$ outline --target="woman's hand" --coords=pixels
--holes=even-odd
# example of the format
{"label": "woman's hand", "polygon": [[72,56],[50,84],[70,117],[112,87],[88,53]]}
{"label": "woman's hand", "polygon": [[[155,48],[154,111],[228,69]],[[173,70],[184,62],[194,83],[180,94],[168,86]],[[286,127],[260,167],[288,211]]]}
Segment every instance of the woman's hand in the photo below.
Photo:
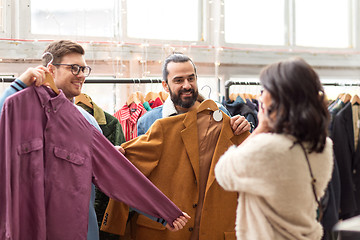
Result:
{"label": "woman's hand", "polygon": [[188,213],[183,212],[183,216],[178,217],[173,223],[174,228],[170,226],[168,222],[165,227],[170,231],[174,232],[179,230],[183,228],[191,217],[187,214]]}

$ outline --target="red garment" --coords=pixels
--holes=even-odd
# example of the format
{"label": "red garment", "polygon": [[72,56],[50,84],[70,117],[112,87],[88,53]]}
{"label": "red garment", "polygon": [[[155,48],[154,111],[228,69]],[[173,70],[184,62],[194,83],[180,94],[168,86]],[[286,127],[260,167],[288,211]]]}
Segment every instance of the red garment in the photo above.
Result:
{"label": "red garment", "polygon": [[158,97],[154,100],[150,100],[153,102],[150,103],[149,101],[149,103],[151,107],[152,108],[153,108],[163,105],[163,104],[162,100]]}
{"label": "red garment", "polygon": [[121,109],[117,111],[114,115],[119,121],[122,126],[124,134],[125,134],[125,140],[128,141],[136,137],[137,137],[137,122],[140,117],[146,113],[146,109],[144,107],[142,103],[137,104],[133,102],[130,106],[126,105],[124,105]]}

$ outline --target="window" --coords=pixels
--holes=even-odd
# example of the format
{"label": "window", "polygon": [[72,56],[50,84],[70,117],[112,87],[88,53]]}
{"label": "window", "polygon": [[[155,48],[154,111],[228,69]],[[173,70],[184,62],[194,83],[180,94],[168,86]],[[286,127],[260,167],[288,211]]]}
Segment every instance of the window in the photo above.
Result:
{"label": "window", "polygon": [[199,0],[184,0],[180,1],[172,0],[155,0],[151,1],[147,0],[129,0],[127,3],[127,36],[131,38],[161,39],[187,41],[197,41],[200,39],[199,34],[199,28],[200,24],[199,19]]}
{"label": "window", "polygon": [[70,0],[54,1],[42,0],[31,0],[31,33],[34,34],[59,35],[82,36],[105,37],[114,37],[114,30],[115,8],[116,0],[110,0],[102,1],[100,5],[98,0],[76,0],[78,1]]}
{"label": "window", "polygon": [[224,0],[224,9],[225,17],[224,21],[225,33],[225,41],[229,43],[251,44],[266,45],[284,45],[285,39],[285,9],[284,0],[271,1],[267,0]]}
{"label": "window", "polygon": [[5,21],[4,20],[5,13],[4,4],[4,0],[0,0],[0,32],[4,32],[4,28],[5,30],[4,25]]}
{"label": "window", "polygon": [[296,14],[295,15],[296,45],[300,46],[319,47],[326,47],[347,48],[350,44],[349,25],[350,27],[350,9],[348,0],[296,0],[295,7]]}

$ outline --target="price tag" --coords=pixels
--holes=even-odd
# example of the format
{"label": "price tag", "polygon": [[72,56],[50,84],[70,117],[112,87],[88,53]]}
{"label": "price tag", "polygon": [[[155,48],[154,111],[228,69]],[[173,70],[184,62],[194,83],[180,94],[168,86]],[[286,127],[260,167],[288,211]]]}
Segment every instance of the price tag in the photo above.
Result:
{"label": "price tag", "polygon": [[218,122],[222,121],[223,118],[222,113],[220,110],[217,110],[213,112],[213,119]]}

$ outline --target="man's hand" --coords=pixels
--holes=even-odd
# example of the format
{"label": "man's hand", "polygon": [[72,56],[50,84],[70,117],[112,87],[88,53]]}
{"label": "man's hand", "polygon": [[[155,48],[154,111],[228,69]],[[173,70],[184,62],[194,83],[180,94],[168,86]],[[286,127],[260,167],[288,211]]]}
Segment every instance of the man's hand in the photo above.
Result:
{"label": "man's hand", "polygon": [[43,84],[46,78],[45,75],[46,72],[49,72],[47,68],[43,66],[39,66],[35,68],[32,67],[28,68],[25,72],[21,74],[18,78],[28,86],[32,85],[34,82],[35,86],[39,86]]}
{"label": "man's hand", "polygon": [[183,216],[178,217],[175,221],[174,219],[173,226],[175,227],[172,227],[167,223],[165,227],[169,230],[173,232],[177,231],[183,228],[191,217],[187,214],[188,213],[183,212]]}
{"label": "man's hand", "polygon": [[231,117],[230,122],[230,124],[234,133],[234,135],[239,135],[247,131],[250,131],[251,127],[249,122],[245,119],[245,117],[240,115],[236,115],[236,116]]}
{"label": "man's hand", "polygon": [[125,150],[120,146],[115,146],[115,148],[119,151],[124,155],[125,155]]}

